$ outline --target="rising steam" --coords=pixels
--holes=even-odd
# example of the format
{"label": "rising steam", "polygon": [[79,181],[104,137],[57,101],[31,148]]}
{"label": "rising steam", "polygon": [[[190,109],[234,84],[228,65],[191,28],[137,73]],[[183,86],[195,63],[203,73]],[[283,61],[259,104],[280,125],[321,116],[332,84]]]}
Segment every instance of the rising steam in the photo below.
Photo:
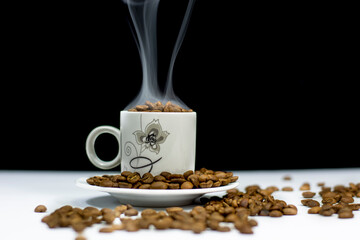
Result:
{"label": "rising steam", "polygon": [[133,25],[133,34],[138,48],[142,66],[143,77],[141,89],[138,95],[126,108],[127,109],[131,108],[148,100],[152,102],[161,101],[164,103],[170,101],[183,107],[184,108],[188,108],[175,94],[173,88],[173,82],[172,77],[175,60],[181,45],[183,41],[195,0],[189,0],[189,2],[185,14],[172,54],[169,67],[165,90],[165,93],[162,93],[158,85],[157,66],[157,13],[160,0],[123,0],[128,6]]}

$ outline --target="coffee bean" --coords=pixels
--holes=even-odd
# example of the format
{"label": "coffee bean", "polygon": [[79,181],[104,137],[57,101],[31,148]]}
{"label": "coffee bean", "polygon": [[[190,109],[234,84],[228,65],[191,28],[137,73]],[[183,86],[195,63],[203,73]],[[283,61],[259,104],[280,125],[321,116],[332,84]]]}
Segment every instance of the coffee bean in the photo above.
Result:
{"label": "coffee bean", "polygon": [[137,216],[138,215],[138,211],[134,208],[130,208],[132,209],[129,209],[124,212],[125,216]]}
{"label": "coffee bean", "polygon": [[115,219],[115,213],[111,211],[112,212],[107,212],[103,213],[103,220],[108,224],[112,223]]}
{"label": "coffee bean", "polygon": [[292,179],[291,176],[287,175],[283,177],[283,180],[288,181],[290,181]]}
{"label": "coffee bean", "polygon": [[115,207],[114,211],[115,215],[115,217],[118,217],[127,210],[127,206],[125,205],[120,205],[116,207]]}
{"label": "coffee bean", "polygon": [[293,188],[288,186],[287,187],[283,187],[282,190],[283,191],[293,191]]}
{"label": "coffee bean", "polygon": [[353,214],[351,209],[349,208],[344,208],[340,210],[339,210],[338,214],[338,218],[353,218],[354,216],[354,214]]}
{"label": "coffee bean", "polygon": [[168,207],[170,208],[166,208],[166,212],[169,213],[173,213],[183,211],[183,208],[179,207]]}
{"label": "coffee bean", "polygon": [[156,229],[161,230],[167,229],[171,227],[173,220],[174,222],[173,218],[166,216],[167,217],[163,217],[159,219],[158,220],[153,222],[153,226],[154,225]]}
{"label": "coffee bean", "polygon": [[318,185],[316,186],[320,186],[319,187],[325,186],[325,182],[320,182],[316,184]]}
{"label": "coffee bean", "polygon": [[321,206],[320,205],[320,203],[318,201],[310,199],[303,199],[305,200],[301,200],[301,203],[306,206],[311,207]]}
{"label": "coffee bean", "polygon": [[187,181],[183,178],[172,178],[170,181],[173,183],[183,184],[183,183]]}
{"label": "coffee bean", "polygon": [[215,176],[219,178],[219,179],[223,179],[226,178],[226,173],[221,171],[216,171],[215,174]]}
{"label": "coffee bean", "polygon": [[147,184],[151,184],[154,180],[154,178],[152,174],[150,173],[146,173],[142,176],[141,181],[141,182]]}
{"label": "coffee bean", "polygon": [[293,208],[284,208],[282,211],[284,215],[296,215],[297,213],[297,209]]}
{"label": "coffee bean", "polygon": [[223,215],[218,212],[213,212],[209,217],[210,220],[214,220],[220,222],[224,221],[224,219],[225,219]]}
{"label": "coffee bean", "polygon": [[189,171],[186,171],[183,175],[186,180],[188,180],[188,177],[193,174],[195,173],[191,170],[187,170]]}
{"label": "coffee bean", "polygon": [[201,174],[199,177],[199,181],[201,182],[205,182],[209,180],[210,180],[208,175],[204,174]]}
{"label": "coffee bean", "polygon": [[191,182],[187,181],[181,184],[181,189],[192,189],[194,186]]}
{"label": "coffee bean", "polygon": [[340,201],[344,203],[353,203],[354,201],[354,199],[352,197],[348,196],[343,196]]}
{"label": "coffee bean", "polygon": [[272,210],[271,212],[270,210],[269,216],[272,217],[280,217],[284,214],[280,211],[278,210]]}
{"label": "coffee bean", "polygon": [[178,183],[169,183],[168,186],[169,189],[179,189],[180,188],[180,184]]}
{"label": "coffee bean", "polygon": [[99,232],[104,233],[110,233],[114,231],[115,230],[111,227],[102,227],[104,228],[100,228],[99,231]]}
{"label": "coffee bean", "polygon": [[155,182],[154,182],[150,185],[150,189],[167,189],[168,187],[168,186],[165,182],[157,181]]}
{"label": "coffee bean", "polygon": [[141,180],[139,173],[135,172],[130,174],[127,176],[127,181],[132,184],[134,184]]}
{"label": "coffee bean", "polygon": [[195,222],[192,226],[192,230],[193,232],[198,234],[206,230],[207,226],[203,221],[197,221],[199,222]]}
{"label": "coffee bean", "polygon": [[310,198],[314,197],[316,193],[307,191],[308,192],[303,192],[302,195],[304,198]]}
{"label": "coffee bean", "polygon": [[241,221],[237,221],[234,225],[236,229],[238,229],[241,233],[246,234],[253,234],[252,228],[251,225],[246,222]]}
{"label": "coffee bean", "polygon": [[324,198],[322,199],[322,203],[327,204],[325,203],[334,204],[338,201],[334,198],[327,197],[329,198]]}
{"label": "coffee bean", "polygon": [[82,236],[83,235],[79,235],[74,239],[77,240],[87,240],[86,237]]}
{"label": "coffee bean", "polygon": [[223,232],[228,232],[232,230],[227,226],[219,226],[216,230],[216,231]]}
{"label": "coffee bean", "polygon": [[[151,173],[145,173],[142,177],[136,172],[125,171],[118,175],[110,175],[96,176],[89,178],[86,180],[88,184],[104,187],[129,188],[139,189],[183,189],[202,188],[217,187],[227,185],[238,180],[238,176],[234,176],[232,172],[226,172],[209,170],[203,167],[201,172],[200,170],[195,171],[189,170],[182,174],[173,174],[169,172],[161,172],[161,174],[154,177]],[[166,188],[164,184],[159,185],[159,183],[155,184],[151,187],[154,182],[162,182],[166,183]],[[162,188],[152,188],[155,187],[153,186]],[[223,177],[221,179],[217,176]],[[200,182],[202,182],[201,187]]]}
{"label": "coffee bean", "polygon": [[140,186],[139,189],[150,189],[150,186],[152,185],[148,184],[144,184]]}
{"label": "coffee bean", "polygon": [[122,174],[121,175],[125,177],[127,177],[131,174],[133,173],[129,171],[124,171],[120,173]]}
{"label": "coffee bean", "polygon": [[213,184],[213,181],[209,180],[206,182],[202,182],[199,184],[200,188],[211,188]]}
{"label": "coffee bean", "polygon": [[165,177],[165,178],[169,180],[169,178],[171,174],[170,172],[164,171],[160,173],[160,175]]}
{"label": "coffee bean", "polygon": [[119,182],[118,185],[119,188],[131,188],[132,186],[132,184],[131,183],[123,182]]}
{"label": "coffee bean", "polygon": [[125,230],[129,232],[135,232],[140,230],[139,222],[134,220],[130,220],[132,221],[128,221],[125,225]]}
{"label": "coffee bean", "polygon": [[46,212],[47,210],[46,206],[42,205],[38,205],[34,210],[36,212]]}
{"label": "coffee bean", "polygon": [[200,184],[199,177],[198,175],[193,174],[189,176],[188,179],[189,180],[191,181],[196,188],[198,188]]}
{"label": "coffee bean", "polygon": [[144,112],[192,112],[192,110],[190,109],[185,109],[169,101],[164,105],[159,101],[153,103],[149,101],[145,101],[145,104],[141,105],[136,105],[134,108],[128,109],[128,111],[133,112],[138,112],[138,111],[142,112],[146,111]]}
{"label": "coffee bean", "polygon": [[328,209],[321,208],[319,212],[320,215],[325,216],[332,216],[335,212],[332,208]]}
{"label": "coffee bean", "polygon": [[116,230],[124,230],[125,228],[126,227],[122,224],[112,224],[111,228],[115,231]]}
{"label": "coffee bean", "polygon": [[320,212],[321,208],[320,206],[317,206],[310,208],[308,211],[309,214],[318,214]]}
{"label": "coffee bean", "polygon": [[167,180],[164,176],[160,175],[156,175],[154,178],[154,181],[160,181],[165,182]]}
{"label": "coffee bean", "polygon": [[308,183],[303,183],[301,187],[300,186],[300,190],[302,190],[303,192],[303,190],[307,191],[310,190],[310,184]]}

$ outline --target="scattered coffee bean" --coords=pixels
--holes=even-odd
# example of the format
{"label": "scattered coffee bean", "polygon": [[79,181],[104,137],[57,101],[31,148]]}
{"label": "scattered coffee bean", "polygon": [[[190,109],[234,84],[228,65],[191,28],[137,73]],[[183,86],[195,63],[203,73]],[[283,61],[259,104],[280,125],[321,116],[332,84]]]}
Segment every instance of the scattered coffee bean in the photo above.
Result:
{"label": "scattered coffee bean", "polygon": [[292,179],[291,176],[287,175],[283,177],[283,180],[288,181],[290,181]]}
{"label": "scattered coffee bean", "polygon": [[286,208],[285,208],[282,210],[284,215],[295,215],[297,214],[297,210],[295,206],[295,208],[288,207]]}
{"label": "scattered coffee bean", "polygon": [[[360,184],[349,183],[348,188],[343,185],[337,185],[332,188],[330,187],[325,187],[324,184],[318,184],[318,186],[321,186],[321,190],[319,194],[322,198],[321,202],[323,205],[318,204],[314,204],[315,200],[305,199],[301,201],[303,205],[310,206],[314,206],[308,210],[308,214],[319,214],[323,216],[331,216],[334,214],[338,214],[338,218],[351,218],[355,216],[352,212],[360,209],[360,204],[350,204],[354,202],[354,197],[358,195],[360,191]],[[303,195],[305,197],[313,197],[314,193],[304,192]]]}
{"label": "scattered coffee bean", "polygon": [[317,186],[321,187],[326,185],[325,184],[324,182],[320,182],[316,184],[318,185]]}
{"label": "scattered coffee bean", "polygon": [[301,187],[300,186],[300,190],[305,191],[309,191],[310,189],[310,184],[308,183],[303,183]]}
{"label": "scattered coffee bean", "polygon": [[283,216],[283,213],[281,211],[277,210],[272,210],[271,212],[270,210],[269,216],[272,217],[279,217]]}
{"label": "scattered coffee bean", "polygon": [[83,235],[79,235],[74,239],[77,240],[86,240],[86,237],[82,236]]}
{"label": "scattered coffee bean", "polygon": [[331,208],[327,208],[321,207],[320,211],[319,212],[320,215],[325,216],[331,216],[336,212]]}
{"label": "scattered coffee bean", "polygon": [[301,200],[301,202],[304,206],[313,207],[320,206],[320,203],[318,201],[311,199],[303,199],[305,200]]}
{"label": "scattered coffee bean", "polygon": [[110,233],[114,231],[115,230],[111,227],[102,227],[104,228],[100,228],[99,232],[104,233]]}
{"label": "scattered coffee bean", "polygon": [[46,206],[42,205],[38,205],[34,210],[36,212],[46,212],[47,210]]}
{"label": "scattered coffee bean", "polygon": [[308,192],[303,192],[302,195],[304,198],[310,198],[314,197],[316,193],[307,191]]}
{"label": "scattered coffee bean", "polygon": [[320,206],[317,206],[310,208],[308,211],[309,214],[318,214],[320,212],[321,208]]}
{"label": "scattered coffee bean", "polygon": [[288,186],[287,187],[283,187],[282,190],[283,191],[293,191],[293,188]]}
{"label": "scattered coffee bean", "polygon": [[183,208],[179,207],[168,207],[170,208],[166,208],[166,212],[169,213],[179,212],[183,211]]}
{"label": "scattered coffee bean", "polygon": [[112,211],[107,212],[103,213],[103,219],[107,224],[111,224],[115,219],[115,213]]}
{"label": "scattered coffee bean", "polygon": [[134,208],[131,208],[129,209],[124,212],[125,216],[137,216],[138,215],[138,211]]}
{"label": "scattered coffee bean", "polygon": [[[188,212],[180,207],[170,207],[163,211],[157,211],[153,209],[144,209],[138,217],[138,211],[129,204],[116,206],[114,210],[107,208],[98,209],[93,207],[87,207],[82,209],[66,205],[56,210],[49,215],[42,218],[42,222],[46,223],[50,228],[65,227],[70,227],[79,233],[76,240],[85,240],[81,233],[84,229],[95,224],[104,223],[109,224],[98,230],[103,233],[108,233],[121,230],[131,232],[148,229],[152,226],[157,230],[172,229],[188,230],[198,234],[208,229],[221,232],[227,232],[232,229],[228,226],[223,226],[222,223],[232,224],[242,234],[253,234],[253,228],[259,224],[249,216],[260,216],[281,217],[285,215],[297,215],[297,207],[282,200],[275,199],[272,194],[277,188],[272,186],[262,190],[257,184],[245,187],[245,193],[235,189],[228,190],[222,198],[215,196],[202,200],[205,206],[197,206]],[[321,207],[318,201],[311,199],[301,199],[302,205],[310,207],[308,214],[319,214],[323,216],[331,216],[338,213],[338,218],[354,218],[353,211],[360,210],[360,204],[352,202],[360,191],[360,184],[349,184],[349,187],[338,185],[333,188],[323,187],[319,194],[323,199]],[[210,181],[222,182],[219,180],[233,177],[231,173],[214,171],[203,168],[194,172],[190,171],[180,175],[168,173],[160,174],[165,180],[160,182],[170,186],[172,179],[182,179],[186,180],[180,185],[195,184],[189,179],[196,179],[201,183],[206,184]],[[99,184],[104,180],[110,180],[114,183],[128,178],[136,184],[141,183],[143,187],[146,184],[150,186],[157,181],[145,184],[143,180],[151,179],[152,174],[138,178],[136,174],[126,172],[115,176],[104,175],[91,178],[90,182]],[[314,196],[313,192],[303,192],[304,197]],[[122,224],[113,224],[115,218],[120,218]],[[199,180],[201,175],[209,175],[204,177]]]}
{"label": "scattered coffee bean", "polygon": [[354,216],[353,212],[352,214],[352,209],[348,208],[343,208],[339,210],[338,214],[338,218],[353,218]]}
{"label": "scattered coffee bean", "polygon": [[115,216],[118,217],[128,209],[129,208],[125,205],[120,205],[116,207],[115,206],[114,213],[115,211]]}

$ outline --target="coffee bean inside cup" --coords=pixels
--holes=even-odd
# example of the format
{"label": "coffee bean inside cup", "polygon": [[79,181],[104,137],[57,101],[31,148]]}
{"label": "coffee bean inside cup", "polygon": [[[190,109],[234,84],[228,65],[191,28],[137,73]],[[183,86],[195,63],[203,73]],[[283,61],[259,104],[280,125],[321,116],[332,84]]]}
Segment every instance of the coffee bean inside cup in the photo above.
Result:
{"label": "coffee bean inside cup", "polygon": [[171,102],[171,101],[166,102],[166,104],[165,105],[158,101],[154,103],[150,102],[151,101],[147,101],[143,104],[141,105],[137,105],[133,108],[127,110],[133,112],[193,112],[193,110],[191,109],[187,109],[183,108],[180,106]]}

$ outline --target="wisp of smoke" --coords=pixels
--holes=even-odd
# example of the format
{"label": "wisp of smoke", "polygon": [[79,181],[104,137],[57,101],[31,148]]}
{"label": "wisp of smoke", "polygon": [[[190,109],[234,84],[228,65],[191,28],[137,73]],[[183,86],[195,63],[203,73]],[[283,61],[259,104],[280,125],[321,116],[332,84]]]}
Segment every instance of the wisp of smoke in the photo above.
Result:
{"label": "wisp of smoke", "polygon": [[160,0],[122,0],[127,4],[133,25],[133,34],[138,48],[142,66],[143,77],[140,91],[138,95],[126,108],[127,109],[131,108],[148,100],[152,102],[160,101],[165,102],[170,101],[183,107],[184,108],[188,108],[175,94],[173,88],[173,82],[172,77],[175,60],[178,53],[186,32],[195,0],[189,0],[188,4],[172,54],[169,67],[165,90],[165,94],[161,92],[158,84],[157,67],[157,13]]}

